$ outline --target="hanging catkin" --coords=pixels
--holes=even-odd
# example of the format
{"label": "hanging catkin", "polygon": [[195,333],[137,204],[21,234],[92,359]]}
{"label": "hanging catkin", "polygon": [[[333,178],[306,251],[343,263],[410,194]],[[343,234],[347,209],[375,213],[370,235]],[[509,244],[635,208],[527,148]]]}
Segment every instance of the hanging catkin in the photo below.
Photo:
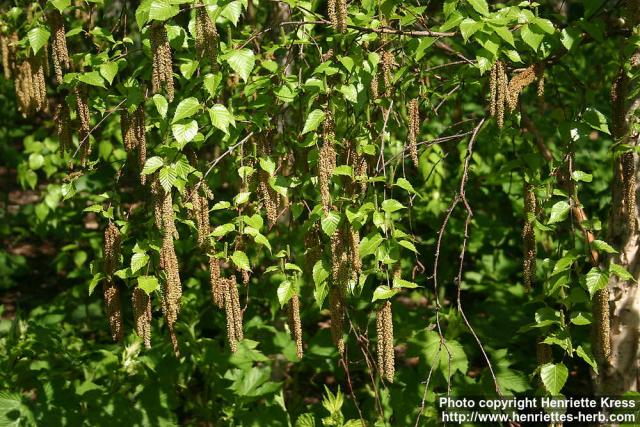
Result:
{"label": "hanging catkin", "polygon": [[71,147],[72,141],[72,133],[70,116],[70,112],[67,104],[63,102],[56,107],[56,111],[54,117],[59,143],[60,154],[64,155],[65,151]]}
{"label": "hanging catkin", "polygon": [[140,171],[140,176],[141,184],[144,185],[146,181],[146,175],[142,173],[146,160],[147,151],[146,142],[146,135],[145,118],[144,103],[141,103],[135,111],[133,116],[134,126],[133,126],[138,153],[138,160]]}
{"label": "hanging catkin", "polygon": [[136,144],[135,139],[135,135],[131,120],[127,108],[121,110],[120,118],[122,139],[123,139],[123,144],[127,152],[134,150]]}
{"label": "hanging catkin", "polygon": [[71,65],[67,48],[65,33],[65,28],[62,15],[56,9],[49,14],[48,19],[52,36],[52,60],[57,83],[60,84],[63,82],[63,72],[69,69]]}
{"label": "hanging catkin", "polygon": [[164,86],[169,102],[173,101],[174,95],[174,87],[172,65],[172,56],[165,26],[156,22],[151,26],[150,31],[151,45],[153,56],[152,81],[152,92],[156,94],[161,92],[162,86]]}
{"label": "hanging catkin", "polygon": [[32,80],[34,100],[34,106],[36,111],[44,112],[48,111],[48,103],[46,90],[45,73],[45,66],[46,58],[44,55],[44,50],[40,50],[39,54],[30,58],[32,75]]}
{"label": "hanging catkin", "polygon": [[3,68],[4,78],[8,80],[14,75],[16,67],[16,48],[18,41],[18,37],[16,33],[13,33],[9,35],[0,35],[0,47],[2,58],[2,64]]}
{"label": "hanging catkin", "polygon": [[345,313],[344,300],[344,290],[340,287],[334,284],[333,284],[329,291],[329,302],[331,321],[331,332],[332,338],[341,356],[344,354],[345,347],[343,335],[343,322]]}
{"label": "hanging catkin", "polygon": [[323,245],[320,235],[320,228],[317,222],[308,229],[305,235],[304,241],[305,253],[305,263],[308,269],[312,269],[318,260],[322,259]]}
{"label": "hanging catkin", "polygon": [[328,110],[325,114],[323,137],[323,144],[319,151],[318,168],[318,178],[324,212],[328,212],[331,208],[330,183],[331,177],[336,167],[336,153],[333,145],[335,140],[333,117]]}
{"label": "hanging catkin", "polygon": [[510,112],[513,112],[517,106],[520,93],[529,85],[534,82],[538,73],[536,65],[530,65],[530,66],[514,75],[508,83],[507,96],[507,104]]}
{"label": "hanging catkin", "polygon": [[151,301],[150,296],[145,291],[140,288],[135,288],[133,292],[132,301],[136,334],[143,339],[146,348],[151,348],[151,322],[152,318]]}
{"label": "hanging catkin", "polygon": [[298,358],[302,358],[303,356],[302,330],[300,314],[300,301],[298,295],[293,295],[288,304],[288,313],[289,327],[292,339],[296,342],[296,354]]}
{"label": "hanging catkin", "polygon": [[612,131],[614,138],[619,139],[625,135],[626,131],[626,122],[625,118],[626,112],[626,100],[629,84],[629,79],[625,70],[621,68],[613,83],[611,89],[611,101]]}
{"label": "hanging catkin", "polygon": [[623,192],[625,215],[628,235],[634,235],[636,228],[637,207],[636,200],[636,156],[634,152],[626,152],[621,155],[622,176],[623,186]]}
{"label": "hanging catkin", "polygon": [[200,61],[205,60],[209,60],[212,66],[216,67],[218,35],[216,28],[208,14],[206,8],[202,2],[198,1],[196,5],[195,34],[195,44],[197,56]]}
{"label": "hanging catkin", "polygon": [[393,93],[392,67],[398,65],[392,52],[390,51],[383,51],[381,60],[383,76],[385,91],[385,97],[390,99]]}
{"label": "hanging catkin", "polygon": [[277,205],[278,195],[273,189],[270,184],[270,173],[261,169],[258,172],[258,193],[266,213],[268,224],[270,228],[274,226],[278,218]]}
{"label": "hanging catkin", "polygon": [[353,269],[352,261],[354,256],[350,253],[351,247],[349,238],[344,227],[340,227],[331,237],[331,275],[333,284],[345,290],[349,281],[352,277]]}
{"label": "hanging catkin", "polygon": [[31,63],[28,59],[21,62],[17,69],[16,77],[14,81],[15,90],[18,103],[18,109],[24,118],[33,113],[35,108],[35,98],[32,73]]}
{"label": "hanging catkin", "polygon": [[497,96],[498,74],[498,67],[497,63],[492,66],[490,73],[490,79],[489,83],[490,89],[490,113],[491,117],[496,117],[497,109]]}
{"label": "hanging catkin", "polygon": [[227,332],[230,348],[232,352],[237,352],[237,343],[243,339],[243,333],[242,326],[243,322],[242,317],[243,315],[240,307],[239,296],[235,276],[231,276],[230,278],[221,279],[224,297],[224,305],[227,322]]}
{"label": "hanging catkin", "polygon": [[394,359],[394,347],[393,343],[394,339],[391,301],[385,301],[376,312],[377,351],[378,368],[380,376],[384,378],[389,382],[392,383],[394,379],[395,368]]}
{"label": "hanging catkin", "polygon": [[409,145],[408,149],[414,166],[417,168],[419,164],[417,148],[417,136],[419,135],[420,121],[419,114],[418,99],[416,98],[410,101],[408,106],[409,124]]}
{"label": "hanging catkin", "polygon": [[103,285],[103,289],[106,311],[109,322],[112,337],[114,341],[120,341],[123,336],[121,311],[120,300],[120,291],[113,278],[120,257],[121,243],[121,237],[118,229],[111,221],[104,232],[103,251],[104,272],[106,279]]}
{"label": "hanging catkin", "polygon": [[81,154],[81,162],[84,167],[91,152],[91,145],[89,136],[90,130],[90,118],[89,113],[87,89],[85,85],[77,84],[74,89],[77,111],[77,115],[79,122],[79,147]]}
{"label": "hanging catkin", "polygon": [[329,0],[328,3],[327,8],[329,19],[333,28],[340,32],[345,32],[347,28],[347,9],[346,0]]}
{"label": "hanging catkin", "polygon": [[593,326],[594,352],[599,361],[606,361],[611,355],[610,328],[609,295],[609,288],[606,287],[596,292],[593,299],[593,312],[594,322]]}
{"label": "hanging catkin", "polygon": [[496,113],[496,117],[499,128],[502,128],[504,124],[505,106],[507,102],[508,94],[508,79],[506,73],[504,64],[500,61],[497,61],[495,66],[497,67],[496,71],[497,75],[497,85],[496,104],[495,109]]}
{"label": "hanging catkin", "polygon": [[523,264],[523,273],[525,289],[531,289],[535,278],[536,260],[536,246],[535,233],[533,225],[537,207],[535,194],[533,185],[525,182],[524,187],[524,223],[522,232],[523,244],[523,253],[524,257]]}

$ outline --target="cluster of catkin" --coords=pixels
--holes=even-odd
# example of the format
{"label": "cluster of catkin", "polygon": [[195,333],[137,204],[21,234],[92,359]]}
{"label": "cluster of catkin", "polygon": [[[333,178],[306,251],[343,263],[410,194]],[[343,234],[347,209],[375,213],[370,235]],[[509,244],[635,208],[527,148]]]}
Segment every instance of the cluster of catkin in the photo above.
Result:
{"label": "cluster of catkin", "polygon": [[537,208],[536,198],[533,185],[526,182],[524,184],[524,223],[522,232],[523,244],[523,252],[524,256],[523,263],[523,272],[524,282],[526,289],[531,289],[535,278],[536,260],[536,244],[535,233],[533,225]]}
{"label": "cluster of catkin", "polygon": [[[141,103],[131,115],[126,108],[122,110],[120,118],[121,120],[121,129],[123,141],[126,151],[131,153],[136,151],[141,172],[146,161],[147,146],[146,145],[146,139],[145,118],[144,103]],[[141,182],[144,186],[146,179],[146,175],[140,173]]]}
{"label": "cluster of catkin", "polygon": [[4,77],[6,80],[10,79],[15,71],[16,65],[16,48],[18,41],[18,35],[15,33],[7,35],[0,35],[0,51],[2,58],[2,62]]}
{"label": "cluster of catkin", "polygon": [[[260,168],[258,171],[258,187],[257,185],[258,194],[265,210],[269,227],[273,227],[277,221],[278,217],[278,210],[279,200],[278,193],[270,186],[270,173]],[[261,135],[257,147],[259,156],[264,157],[269,157],[272,153],[271,145],[267,137]]]}
{"label": "cluster of catkin", "polygon": [[419,164],[417,146],[417,138],[419,134],[420,125],[419,108],[418,100],[419,99],[415,98],[410,101],[408,106],[409,126],[409,131],[408,135],[409,143],[408,149],[414,166],[418,167]]}
{"label": "cluster of catkin", "polygon": [[137,335],[142,338],[146,348],[151,348],[151,325],[152,315],[151,298],[145,291],[140,288],[135,288],[133,292],[132,299],[133,312],[134,316],[135,330]]}
{"label": "cluster of catkin", "polygon": [[345,32],[347,28],[347,7],[346,0],[328,0],[328,14],[331,24],[337,31],[341,32]]}
{"label": "cluster of catkin", "polygon": [[164,86],[168,100],[173,102],[174,94],[174,87],[172,65],[172,55],[165,26],[159,23],[154,23],[150,29],[151,46],[153,55],[152,80],[152,92],[156,94],[161,92],[163,86]]}
{"label": "cluster of catkin", "polygon": [[208,14],[206,8],[203,3],[199,1],[196,5],[195,28],[195,44],[197,56],[200,61],[205,60],[209,60],[212,66],[215,67],[217,63],[217,50],[218,34],[215,26]]}
{"label": "cluster of catkin", "polygon": [[54,120],[59,141],[59,146],[60,154],[63,155],[66,150],[71,147],[72,141],[72,130],[69,106],[64,102],[57,105],[54,116]]}
{"label": "cluster of catkin", "polygon": [[325,117],[323,128],[323,144],[319,151],[318,168],[318,178],[321,195],[322,206],[325,212],[328,212],[331,208],[330,183],[333,172],[336,167],[336,152],[334,147],[335,137],[334,124],[332,114],[327,110]]}
{"label": "cluster of catkin", "polygon": [[45,73],[45,63],[47,60],[42,49],[36,56],[29,57],[21,62],[15,71],[16,74],[14,83],[15,87],[15,91],[18,101],[18,108],[21,114],[26,117],[37,112],[44,112],[48,110],[48,103],[46,90]]}
{"label": "cluster of catkin", "polygon": [[228,278],[224,278],[220,279],[221,290],[223,297],[223,303],[226,315],[227,325],[227,335],[231,351],[233,352],[237,352],[237,343],[243,339],[243,312],[240,306],[239,296],[237,284],[235,276],[232,275]]}
{"label": "cluster of catkin", "polygon": [[384,92],[386,98],[391,98],[393,91],[393,85],[392,68],[398,65],[392,52],[386,49],[382,54],[381,61],[385,94]]}
{"label": "cluster of catkin", "polygon": [[120,291],[113,278],[117,266],[120,258],[121,248],[121,236],[117,226],[110,222],[105,231],[103,245],[103,254],[104,272],[106,279],[103,284],[103,289],[106,311],[109,322],[112,337],[114,341],[119,341],[123,338],[122,320],[120,298]]}
{"label": "cluster of catkin", "polygon": [[302,328],[300,313],[300,302],[298,294],[292,296],[288,303],[288,319],[289,327],[292,339],[296,342],[296,354],[299,359],[303,357]]}
{"label": "cluster of catkin", "polygon": [[357,145],[355,141],[351,141],[347,146],[348,147],[347,154],[347,163],[351,165],[355,178],[360,182],[354,182],[351,188],[351,193],[355,195],[364,194],[367,189],[367,180],[366,182],[368,164],[364,155],[358,153],[357,149]]}
{"label": "cluster of catkin", "polygon": [[491,116],[496,118],[499,127],[502,128],[504,124],[505,111],[513,112],[517,107],[519,97],[523,90],[538,78],[538,83],[537,94],[540,98],[544,93],[544,64],[534,64],[518,72],[509,80],[507,76],[505,64],[501,61],[497,61],[491,69],[490,78],[490,112]]}
{"label": "cluster of catkin", "polygon": [[77,111],[76,111],[79,122],[79,148],[81,155],[81,162],[84,167],[91,152],[90,133],[90,116],[88,102],[88,88],[83,84],[77,84],[74,89]]}
{"label": "cluster of catkin", "polygon": [[390,301],[386,301],[376,310],[377,356],[378,370],[381,377],[392,383],[394,379],[395,368],[394,357],[394,337],[392,315],[392,306]]}
{"label": "cluster of catkin", "polygon": [[165,191],[156,177],[152,184],[152,193],[154,200],[154,209],[156,221],[156,226],[162,231],[162,244],[160,254],[160,266],[165,274],[165,280],[162,298],[162,306],[174,351],[176,356],[180,356],[177,338],[175,331],[175,325],[180,308],[180,301],[182,294],[182,287],[179,272],[179,267],[174,245],[174,237],[177,238],[177,231],[175,227],[174,218],[172,195],[170,191]]}
{"label": "cluster of catkin", "polygon": [[63,72],[69,69],[71,65],[66,42],[65,32],[65,28],[62,16],[56,9],[48,15],[48,20],[52,36],[52,56],[53,66],[57,83],[61,84],[63,80]]}

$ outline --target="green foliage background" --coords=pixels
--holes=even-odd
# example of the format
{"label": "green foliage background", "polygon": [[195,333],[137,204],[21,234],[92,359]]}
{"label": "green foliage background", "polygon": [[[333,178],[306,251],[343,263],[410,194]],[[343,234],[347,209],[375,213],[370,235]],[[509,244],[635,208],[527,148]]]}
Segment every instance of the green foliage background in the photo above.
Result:
{"label": "green foliage background", "polygon": [[[496,396],[496,384],[504,395],[578,393],[589,390],[595,362],[590,342],[591,298],[611,274],[628,275],[625,270],[592,268],[583,234],[570,213],[570,204],[582,202],[601,254],[616,250],[605,243],[614,157],[621,151],[610,135],[610,85],[624,64],[633,83],[639,72],[627,63],[640,39],[625,23],[625,2],[592,0],[526,2],[365,0],[348,2],[348,31],[340,33],[329,24],[325,1],[204,0],[220,36],[217,64],[199,63],[194,51],[194,1],[183,0],[47,2],[1,2],[0,33],[19,33],[19,58],[34,55],[50,38],[44,12],[57,9],[63,14],[73,67],[60,86],[47,79],[49,103],[76,105],[70,91],[81,82],[89,88],[93,149],[88,166],[81,167],[73,149],[61,155],[51,113],[24,117],[18,114],[12,80],[0,79],[1,235],[0,274],[0,425],[191,425],[282,426],[429,425],[436,421],[435,399],[441,394]],[[174,196],[183,297],[177,328],[182,354],[178,360],[173,354],[159,304],[162,281],[157,259],[158,235],[148,203],[148,189],[139,184],[139,165],[127,158],[120,131],[119,109],[133,109],[143,101],[147,119],[148,171],[157,171]],[[306,263],[304,238],[314,224],[321,224],[325,263],[331,258],[329,238],[339,221],[360,229],[363,272],[348,292],[347,352],[342,360],[331,340],[326,294],[331,282]],[[245,337],[235,354],[228,351],[225,315],[210,302],[207,257],[198,250],[184,190],[204,178],[214,194],[210,216],[214,243],[227,275],[251,269],[250,285],[241,287]],[[545,95],[537,98],[534,84],[524,90],[518,110],[508,115],[502,130],[488,115],[489,71],[498,58],[506,63],[510,76],[532,64],[545,63]],[[126,337],[122,344],[112,343],[100,291],[103,230],[111,219],[123,232],[122,264],[117,281],[122,290]],[[359,178],[343,160],[332,180],[332,211],[323,214],[317,180],[318,149],[322,144],[322,118],[330,111],[335,119],[339,151],[349,140],[368,161],[368,176]],[[152,56],[148,34],[152,20],[166,26],[174,55],[175,101],[148,94]],[[393,384],[381,381],[375,369],[375,309],[382,299],[392,300],[395,334],[396,374]],[[522,283],[523,181],[533,183],[540,208],[535,221],[539,260],[534,289],[527,293]],[[133,330],[130,296],[140,276],[157,276],[151,350],[146,350]],[[270,228],[254,180],[242,178],[248,168],[269,172],[271,188],[290,202],[275,225]],[[295,293],[300,293],[305,356],[298,360],[282,306]],[[407,151],[407,104],[415,97],[420,105],[419,166],[413,167]],[[391,95],[373,99],[370,81],[380,74],[383,50],[394,55]],[[540,366],[535,355],[538,340],[552,345],[553,361]],[[575,193],[557,183],[557,174],[570,160]],[[254,147],[259,136],[273,141],[273,155],[259,158]],[[357,180],[366,180],[366,193],[355,197],[347,190]],[[535,136],[550,148],[554,160],[542,157]],[[391,281],[393,267],[399,265],[402,281]],[[146,253],[142,263],[131,262],[135,253]]]}

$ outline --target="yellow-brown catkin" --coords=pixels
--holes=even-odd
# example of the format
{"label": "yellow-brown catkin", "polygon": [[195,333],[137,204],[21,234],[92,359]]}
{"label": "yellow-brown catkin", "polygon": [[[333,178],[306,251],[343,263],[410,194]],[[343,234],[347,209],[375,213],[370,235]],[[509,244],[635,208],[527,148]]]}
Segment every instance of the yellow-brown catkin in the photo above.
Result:
{"label": "yellow-brown catkin", "polygon": [[353,270],[352,267],[352,254],[350,253],[351,245],[349,239],[346,235],[344,227],[340,227],[331,237],[331,276],[334,285],[342,289],[346,289],[349,281],[352,277]]}
{"label": "yellow-brown catkin", "polygon": [[417,137],[419,134],[420,122],[419,113],[418,98],[411,100],[408,105],[409,127],[409,145],[408,149],[414,166],[418,167],[419,164],[417,148]]}
{"label": "yellow-brown catkin", "polygon": [[504,125],[505,105],[507,102],[509,92],[508,85],[508,80],[505,69],[504,65],[501,61],[497,61],[495,66],[496,66],[497,79],[496,110],[496,118],[499,128],[502,128]]}
{"label": "yellow-brown catkin", "polygon": [[209,257],[209,267],[210,277],[211,295],[213,304],[220,308],[224,308],[224,290],[221,282],[220,265],[220,261],[211,254]]}
{"label": "yellow-brown catkin", "polygon": [[628,235],[632,235],[636,229],[636,216],[637,211],[636,198],[636,156],[634,152],[626,152],[621,155],[622,174],[625,215]]}
{"label": "yellow-brown catkin", "polygon": [[180,353],[177,338],[175,332],[175,325],[180,308],[180,302],[182,294],[182,287],[179,272],[179,266],[174,245],[174,237],[177,233],[174,222],[173,204],[171,192],[166,192],[155,179],[151,189],[154,195],[156,218],[157,224],[162,232],[162,244],[160,254],[160,267],[164,271],[166,279],[164,284],[162,305],[174,351],[177,357]]}
{"label": "yellow-brown catkin", "polygon": [[495,117],[497,112],[497,95],[498,73],[498,67],[497,63],[492,66],[490,74],[489,87],[490,109],[490,113],[491,117]]}
{"label": "yellow-brown catkin", "polygon": [[394,355],[394,338],[392,314],[392,307],[390,301],[385,301],[376,312],[377,351],[378,369],[380,376],[392,383],[394,379],[395,368]]}
{"label": "yellow-brown catkin", "polygon": [[207,11],[202,2],[197,2],[196,7],[195,32],[195,44],[197,56],[200,61],[209,60],[214,68],[217,63],[217,52],[218,34],[215,26],[208,14]]}
{"label": "yellow-brown catkin", "polygon": [[359,179],[359,190],[360,194],[364,194],[367,189],[367,178],[368,174],[367,171],[368,165],[366,160],[364,156],[359,154],[354,150],[352,158],[352,167],[355,177]]}
{"label": "yellow-brown catkin", "polygon": [[[143,170],[146,159],[147,152],[146,139],[145,114],[144,107],[144,103],[141,103],[134,112],[133,119],[133,127],[138,154],[138,160],[140,172]],[[140,173],[141,184],[144,185],[146,181],[146,175]]]}
{"label": "yellow-brown catkin", "polygon": [[114,224],[110,222],[104,233],[103,250],[103,255],[104,271],[106,279],[103,285],[103,290],[105,302],[105,307],[110,327],[112,337],[114,341],[120,341],[123,336],[122,321],[120,301],[120,292],[118,287],[113,279],[113,275],[119,262],[121,246],[121,238],[119,230]]}
{"label": "yellow-brown catkin", "polygon": [[152,83],[152,92],[155,94],[160,93],[163,85],[169,102],[173,101],[174,95],[174,87],[172,65],[172,56],[165,26],[159,23],[154,23],[151,27],[150,32],[151,44],[153,56]]}
{"label": "yellow-brown catkin", "polygon": [[536,198],[533,186],[529,183],[524,183],[524,223],[522,232],[523,244],[523,273],[525,288],[531,290],[535,277],[536,261],[536,244],[535,233],[533,225],[537,207]]}
{"label": "yellow-brown catkin", "polygon": [[312,269],[317,262],[322,258],[323,244],[320,235],[320,228],[317,222],[312,226],[311,226],[305,235],[304,243],[305,249],[305,261],[307,268]]}
{"label": "yellow-brown catkin", "polygon": [[541,76],[543,72],[543,68],[541,66],[531,65],[524,70],[514,75],[509,82],[508,89],[507,104],[511,113],[517,106],[520,93],[529,85],[535,81],[537,77]]}
{"label": "yellow-brown catkin", "polygon": [[344,290],[340,287],[333,284],[329,291],[329,304],[331,319],[331,332],[332,338],[341,356],[344,354],[345,345],[343,335],[343,324],[345,312],[344,301]]}
{"label": "yellow-brown catkin", "polygon": [[344,32],[347,30],[347,7],[346,0],[337,0],[335,8],[336,8],[336,23],[335,27],[337,31]]}
{"label": "yellow-brown catkin", "polygon": [[388,51],[383,51],[381,59],[385,92],[385,97],[389,98],[393,95],[392,67],[397,65],[395,58],[392,52]]}
{"label": "yellow-brown catkin", "polygon": [[56,9],[48,15],[48,20],[52,36],[52,60],[57,83],[61,84],[63,80],[63,75],[64,71],[69,69],[71,65],[66,42],[65,29],[62,15]]}
{"label": "yellow-brown catkin", "polygon": [[136,335],[143,339],[146,348],[151,348],[151,327],[152,313],[150,296],[143,290],[139,288],[135,288],[133,292],[132,302]]}
{"label": "yellow-brown catkin", "polygon": [[81,162],[84,167],[91,152],[91,147],[89,134],[90,132],[90,118],[89,111],[87,90],[86,86],[78,84],[74,89],[76,102],[78,121],[79,119],[79,140],[81,156]]}
{"label": "yellow-brown catkin", "polygon": [[621,68],[612,85],[611,90],[612,127],[612,130],[614,138],[619,139],[625,135],[626,131],[626,121],[625,117],[626,113],[626,100],[629,84],[629,79],[625,70]]}
{"label": "yellow-brown catkin", "polygon": [[134,130],[132,125],[132,121],[129,114],[126,108],[121,111],[120,117],[121,129],[121,133],[124,147],[127,152],[130,152],[136,147]]}
{"label": "yellow-brown catkin", "polygon": [[379,81],[378,77],[377,72],[374,71],[374,73],[372,76],[371,85],[370,83],[371,98],[374,100],[379,98]]}
{"label": "yellow-brown catkin", "polygon": [[336,1],[337,0],[328,0],[327,7],[328,16],[332,26],[336,29],[338,28],[337,6]]}
{"label": "yellow-brown catkin", "polygon": [[298,358],[302,358],[303,356],[302,329],[300,313],[300,301],[298,295],[294,295],[288,302],[288,311],[289,327],[292,339],[296,342],[296,354]]}
{"label": "yellow-brown catkin", "polygon": [[47,62],[42,49],[37,56],[29,58],[31,64],[34,106],[36,111],[44,112],[48,111],[48,102],[46,90],[45,71],[44,63]]}
{"label": "yellow-brown catkin", "polygon": [[545,86],[545,82],[544,73],[545,65],[544,63],[540,63],[535,69],[536,73],[536,77],[538,81],[537,86],[537,96],[541,99],[544,95]]}
{"label": "yellow-brown catkin", "polygon": [[258,172],[258,193],[266,213],[268,224],[270,228],[274,226],[278,218],[278,206],[277,204],[278,196],[269,183],[270,179],[269,173],[261,169]]}
{"label": "yellow-brown catkin", "polygon": [[18,109],[22,116],[26,117],[34,113],[35,107],[35,98],[32,74],[31,62],[27,60],[21,62],[17,68],[16,77],[14,81],[16,95],[18,102]]}
{"label": "yellow-brown catkin", "polygon": [[16,41],[12,39],[15,34],[10,35],[0,35],[0,50],[2,58],[2,62],[3,72],[4,78],[8,80],[12,77],[15,65],[15,49],[12,44]]}
{"label": "yellow-brown catkin", "polygon": [[362,269],[361,258],[360,260],[359,252],[360,238],[359,231],[357,230],[350,224],[348,228],[349,240],[349,248],[350,260],[352,275],[352,279],[356,280]]}
{"label": "yellow-brown catkin", "polygon": [[71,147],[72,141],[72,133],[70,116],[70,112],[67,104],[63,102],[56,107],[56,111],[54,116],[54,120],[56,125],[56,130],[58,137],[60,154],[63,155],[65,151]]}
{"label": "yellow-brown catkin", "polygon": [[243,340],[243,322],[242,318],[243,314],[240,306],[239,297],[235,276],[231,276],[230,278],[222,279],[224,296],[224,304],[227,322],[227,333],[230,346],[232,352],[237,352],[237,342]]}
{"label": "yellow-brown catkin", "polygon": [[593,299],[593,312],[594,316],[593,331],[593,336],[594,342],[593,344],[594,352],[599,361],[605,361],[609,358],[611,353],[610,330],[609,296],[609,288],[606,287],[596,292]]}
{"label": "yellow-brown catkin", "polygon": [[319,151],[318,166],[318,178],[324,212],[328,212],[331,208],[330,185],[331,178],[336,166],[336,152],[333,146],[335,142],[335,127],[332,115],[330,111],[326,110],[323,126],[323,144]]}
{"label": "yellow-brown catkin", "polygon": [[[189,191],[189,198],[192,204],[191,217],[196,226],[197,232],[197,239],[198,245],[202,250],[207,251],[210,245],[210,241],[209,236],[210,232],[209,211],[209,202],[207,196],[201,194],[197,188],[194,188]],[[200,186],[207,186],[203,181]]]}

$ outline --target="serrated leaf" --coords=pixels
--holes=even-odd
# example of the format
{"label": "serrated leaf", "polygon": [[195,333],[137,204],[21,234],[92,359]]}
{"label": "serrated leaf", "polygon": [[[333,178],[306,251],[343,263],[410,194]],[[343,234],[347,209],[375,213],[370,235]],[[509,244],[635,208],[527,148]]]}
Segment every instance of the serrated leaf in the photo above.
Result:
{"label": "serrated leaf", "polygon": [[156,170],[163,166],[163,161],[162,157],[154,156],[146,160],[145,164],[142,171],[142,174],[147,175],[154,173]]}
{"label": "serrated leaf", "polygon": [[327,213],[322,217],[321,222],[321,227],[324,232],[327,236],[332,236],[336,230],[338,225],[340,221],[340,215],[336,212],[332,211]]}
{"label": "serrated leaf", "polygon": [[396,288],[403,288],[412,289],[420,287],[416,283],[412,282],[399,278],[394,278],[393,281],[393,287]]}
{"label": "serrated leaf", "polygon": [[325,114],[321,109],[317,109],[312,111],[306,119],[302,133],[303,134],[316,130],[320,124],[324,120]]}
{"label": "serrated leaf", "polygon": [[548,223],[548,224],[552,224],[564,221],[567,217],[570,210],[570,205],[565,201],[559,201],[553,205]]}
{"label": "serrated leaf", "polygon": [[582,171],[578,170],[574,171],[573,171],[571,175],[573,180],[577,182],[592,182],[593,178],[593,176],[592,175]]}
{"label": "serrated leaf", "polygon": [[360,243],[359,248],[359,254],[361,258],[363,258],[369,255],[374,254],[377,249],[384,240],[384,239],[378,232],[373,232],[363,238]]}
{"label": "serrated leaf", "polygon": [[385,212],[390,213],[403,209],[406,209],[404,205],[398,201],[394,199],[387,199],[382,202],[382,208]]}
{"label": "serrated leaf", "polygon": [[535,51],[537,51],[544,38],[544,33],[539,32],[533,27],[527,24],[522,27],[520,31],[520,35],[523,41],[528,45]]}
{"label": "serrated leaf", "polygon": [[229,133],[229,125],[235,126],[235,121],[233,116],[227,109],[224,105],[218,104],[214,104],[209,110],[209,114],[212,125],[217,128],[221,130],[228,135]]}
{"label": "serrated leaf", "polygon": [[329,276],[329,271],[325,266],[323,260],[319,260],[313,267],[312,274],[314,282],[316,287],[321,285]]}
{"label": "serrated leaf", "polygon": [[173,4],[168,0],[152,0],[149,10],[149,20],[166,21],[179,13],[180,9],[178,4]]}
{"label": "serrated leaf", "polygon": [[626,269],[622,266],[617,264],[612,263],[609,267],[609,272],[615,275],[624,280],[630,280],[635,282],[636,281],[631,273]]}
{"label": "serrated leaf", "polygon": [[231,259],[236,266],[244,270],[251,271],[249,260],[246,254],[242,251],[235,251],[231,257]]}
{"label": "serrated leaf", "polygon": [[547,19],[540,18],[536,18],[533,22],[534,24],[544,32],[549,33],[547,34],[552,34],[555,32],[555,28],[552,23],[552,22]]}
{"label": "serrated leaf", "polygon": [[372,302],[374,302],[378,300],[384,300],[388,299],[392,297],[399,292],[399,289],[393,289],[386,285],[379,285],[374,291],[373,295]]}
{"label": "serrated leaf", "polygon": [[562,363],[557,364],[547,363],[541,367],[540,376],[543,383],[550,395],[554,396],[558,395],[564,386],[568,377],[568,368]]}
{"label": "serrated leaf", "polygon": [[292,282],[288,280],[284,280],[279,286],[277,290],[277,294],[279,302],[282,308],[288,302],[295,293],[295,288]]}
{"label": "serrated leaf", "polygon": [[59,12],[63,12],[64,10],[65,9],[71,5],[71,0],[49,0],[49,3],[56,8]]}
{"label": "serrated leaf", "polygon": [[489,14],[489,9],[486,0],[467,0],[468,3],[472,6],[475,11],[484,16],[490,15]]}
{"label": "serrated leaf", "polygon": [[242,49],[231,52],[226,58],[226,60],[229,65],[235,72],[239,74],[243,81],[247,81],[255,65],[255,57],[253,51],[249,49]]}
{"label": "serrated leaf", "polygon": [[179,103],[177,107],[172,120],[172,124],[182,119],[190,117],[196,113],[197,113],[200,108],[200,104],[197,98],[191,97],[183,100]]}
{"label": "serrated leaf", "polygon": [[594,240],[591,244],[599,251],[608,253],[612,254],[614,253],[618,253],[618,251],[616,250],[611,246],[607,243],[601,240]]}
{"label": "serrated leaf", "polygon": [[272,249],[272,248],[270,243],[266,237],[262,234],[258,233],[254,236],[254,240],[256,244],[257,243],[267,247],[271,253]]}
{"label": "serrated leaf", "polygon": [[595,360],[595,359],[591,353],[586,350],[580,345],[579,345],[576,350],[576,354],[580,357],[591,366],[595,373],[598,374],[598,365]]}
{"label": "serrated leaf", "polygon": [[109,82],[111,85],[118,71],[118,64],[115,62],[106,62],[108,63],[101,64],[99,68],[100,73],[103,78]]}
{"label": "serrated leaf", "polygon": [[84,83],[95,86],[105,88],[104,80],[98,71],[92,71],[84,73],[78,75],[78,80]]}
{"label": "serrated leaf", "polygon": [[274,161],[270,158],[266,158],[262,157],[259,160],[259,164],[262,170],[266,171],[269,175],[273,175],[274,174],[276,169],[276,165]]}
{"label": "serrated leaf", "polygon": [[162,118],[166,118],[166,117],[168,110],[168,103],[166,99],[163,95],[159,94],[155,94],[152,98],[158,112]]}
{"label": "serrated leaf", "polygon": [[582,118],[584,122],[594,129],[598,130],[610,135],[609,129],[606,116],[598,110],[592,107],[586,108]]}
{"label": "serrated leaf", "polygon": [[482,22],[476,21],[470,18],[465,18],[460,24],[459,26],[461,34],[465,42],[475,33],[481,29],[484,25]]}
{"label": "serrated leaf", "polygon": [[587,273],[585,282],[588,290],[591,297],[592,298],[598,290],[602,289],[607,286],[608,280],[609,278],[607,273],[603,271],[596,267],[594,267]]}
{"label": "serrated leaf", "polygon": [[214,228],[215,229],[211,232],[211,236],[216,237],[221,237],[229,233],[230,232],[235,230],[235,225],[232,223],[225,223],[227,224],[220,225]]}
{"label": "serrated leaf", "polygon": [[134,274],[141,269],[146,266],[149,260],[149,256],[143,252],[138,253],[134,253],[131,259],[130,264],[131,273]]}
{"label": "serrated leaf", "polygon": [[28,40],[34,54],[38,53],[38,52],[48,41],[50,36],[50,32],[44,27],[35,27],[28,32],[27,35]]}
{"label": "serrated leaf", "polygon": [[395,185],[413,194],[418,194],[412,185],[407,179],[403,178],[398,178],[396,181]]}
{"label": "serrated leaf", "polygon": [[498,36],[508,43],[510,45],[515,48],[515,41],[513,35],[510,30],[506,27],[502,26],[497,26],[493,27],[493,29]]}
{"label": "serrated leaf", "polygon": [[160,183],[166,192],[170,192],[175,183],[177,179],[177,174],[175,168],[168,166],[163,166],[160,170],[158,177]]}
{"label": "serrated leaf", "polygon": [[399,242],[398,240],[398,244],[408,249],[417,254],[419,253],[417,250],[417,249],[413,243],[409,241],[405,240],[400,240]]}
{"label": "serrated leaf", "polygon": [[159,288],[159,282],[156,276],[139,276],[138,279],[138,288],[142,289],[147,295],[149,295]]}
{"label": "serrated leaf", "polygon": [[232,22],[234,26],[237,26],[238,21],[242,13],[242,5],[241,1],[235,0],[226,5],[223,9],[220,15],[226,18],[231,22]]}
{"label": "serrated leaf", "polygon": [[220,73],[212,74],[210,73],[204,76],[204,84],[205,88],[211,97],[216,96],[218,88],[222,80],[222,74]]}
{"label": "serrated leaf", "polygon": [[177,123],[172,126],[172,133],[177,142],[182,146],[183,146],[194,139],[198,132],[198,125],[196,121],[192,120],[191,122],[184,124]]}

